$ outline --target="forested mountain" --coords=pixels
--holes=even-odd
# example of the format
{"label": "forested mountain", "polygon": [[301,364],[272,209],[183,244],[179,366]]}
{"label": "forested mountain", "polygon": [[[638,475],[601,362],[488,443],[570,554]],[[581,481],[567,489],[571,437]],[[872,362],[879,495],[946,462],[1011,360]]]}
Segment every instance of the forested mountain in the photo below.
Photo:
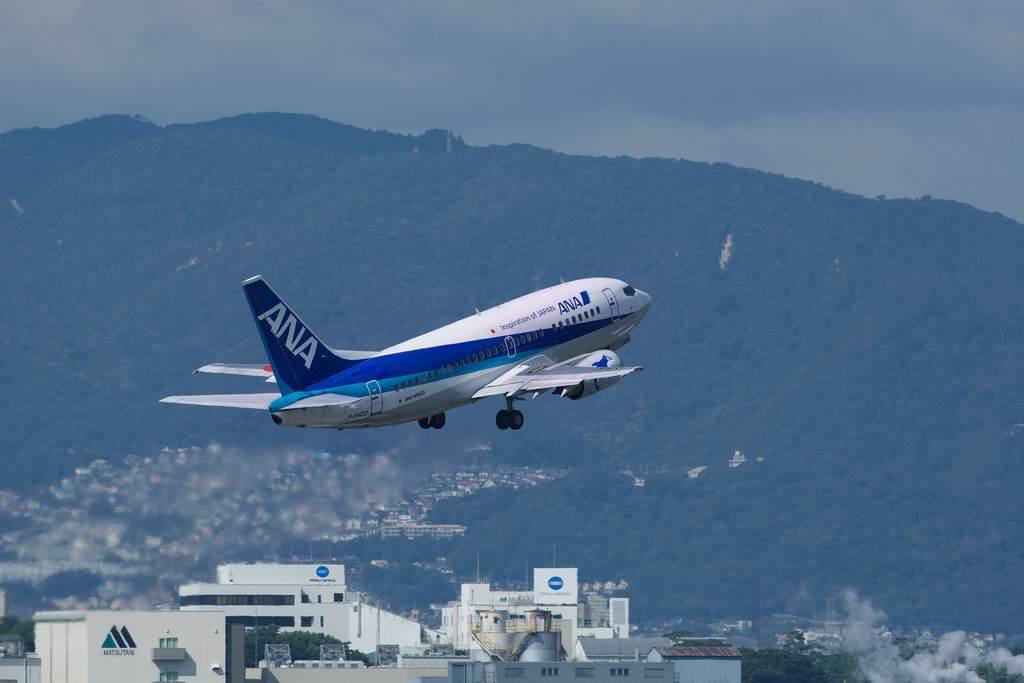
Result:
{"label": "forested mountain", "polygon": [[[7,308],[0,320],[0,386],[7,400],[0,452],[5,489],[50,482],[84,462],[213,441],[262,448],[300,445],[339,454],[386,452],[415,461],[459,462],[469,450],[515,464],[558,464],[592,469],[544,491],[501,493],[440,507],[436,518],[472,519],[465,543],[451,554],[467,573],[481,547],[498,554],[519,547],[522,559],[484,569],[492,577],[548,562],[553,541],[565,561],[595,575],[613,563],[650,617],[673,611],[748,616],[755,582],[769,610],[784,610],[788,601],[850,585],[907,615],[970,614],[1012,630],[1024,560],[1021,378],[1024,367],[1024,234],[1020,223],[952,201],[867,199],[803,181],[731,166],[670,160],[567,156],[525,145],[470,147],[441,130],[410,136],[360,130],[308,116],[266,114],[160,128],[145,120],[111,115],[52,130],[15,130],[0,136],[0,265]],[[314,432],[279,428],[261,413],[157,404],[164,394],[259,390],[250,380],[189,375],[204,362],[264,362],[263,354],[239,284],[263,273],[331,346],[376,349],[559,280],[594,275],[621,277],[652,294],[654,305],[621,356],[647,370],[584,402],[543,397],[523,405],[527,425],[518,433],[496,431],[491,401],[451,413],[445,430],[424,432],[414,425],[360,432]],[[609,471],[659,472],[641,489]],[[738,469],[726,466],[736,450],[748,458]],[[696,481],[684,472],[708,466]]]}

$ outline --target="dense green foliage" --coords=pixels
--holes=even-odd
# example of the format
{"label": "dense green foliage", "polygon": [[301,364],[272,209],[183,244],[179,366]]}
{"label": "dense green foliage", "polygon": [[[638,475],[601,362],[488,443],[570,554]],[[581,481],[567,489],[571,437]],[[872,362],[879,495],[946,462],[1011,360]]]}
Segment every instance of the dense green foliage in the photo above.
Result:
{"label": "dense green foliage", "polygon": [[825,654],[820,652],[803,652],[788,648],[763,649],[759,650],[744,648],[740,650],[742,657],[741,677],[742,683],[858,683],[869,680],[857,674],[857,662],[855,657],[848,653]]}
{"label": "dense green foliage", "polygon": [[32,619],[20,620],[16,617],[10,616],[2,616],[0,619],[0,636],[16,636],[21,637],[25,645],[25,652],[35,652],[35,623]]}
{"label": "dense green foliage", "polygon": [[364,653],[348,647],[348,643],[326,634],[300,631],[280,631],[279,626],[260,626],[253,628],[248,626],[245,630],[245,651],[246,667],[253,668],[257,666],[257,661],[265,658],[266,644],[289,645],[292,661],[318,661],[320,657],[320,645],[345,644],[346,661],[362,661],[369,665],[369,659]]}
{"label": "dense green foliage", "polygon": [[[444,130],[413,137],[363,131],[309,117],[253,115],[203,124],[162,128],[126,117],[104,117],[54,130],[18,130],[0,136],[0,263],[7,309],[0,319],[0,387],[9,403],[0,442],[6,488],[51,482],[86,461],[212,441],[263,448],[297,444],[338,454],[386,452],[409,461],[460,462],[466,449],[485,443],[492,459],[520,464],[589,466],[595,469],[537,493],[494,491],[439,507],[435,518],[469,524],[466,539],[445,552],[462,578],[474,575],[477,551],[490,578],[518,578],[550,558],[552,545],[586,577],[627,579],[638,618],[732,614],[749,618],[757,582],[764,609],[822,609],[824,596],[851,585],[896,615],[1024,631],[1014,610],[1024,558],[1020,379],[1024,374],[1024,232],[1015,221],[949,200],[869,200],[807,182],[730,166],[658,159],[572,157],[521,145],[469,149],[456,138],[448,155]],[[243,378],[193,377],[188,372],[209,361],[262,362],[263,355],[238,283],[262,272],[334,347],[379,348],[562,278],[611,274],[650,292],[655,305],[621,356],[648,369],[603,394],[576,403],[545,397],[525,404],[527,427],[514,434],[494,431],[491,402],[455,412],[442,432],[422,432],[415,426],[337,434],[276,428],[264,414],[157,404],[163,394],[261,390]],[[644,489],[599,471],[623,468],[649,473]],[[736,470],[724,465],[737,449],[749,460]],[[682,472],[706,464],[706,473],[692,482]]]}
{"label": "dense green foliage", "polygon": [[385,599],[388,607],[395,611],[406,614],[416,610],[423,612],[429,611],[430,605],[457,598],[457,588],[448,577],[437,571],[421,568],[411,564],[404,563],[383,567],[365,565],[359,575],[358,581],[362,589]]}

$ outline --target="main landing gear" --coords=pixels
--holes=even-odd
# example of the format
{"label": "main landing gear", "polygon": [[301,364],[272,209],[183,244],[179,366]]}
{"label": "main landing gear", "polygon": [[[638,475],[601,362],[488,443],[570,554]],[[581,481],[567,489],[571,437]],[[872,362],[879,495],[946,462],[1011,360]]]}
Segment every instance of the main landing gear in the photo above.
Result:
{"label": "main landing gear", "polygon": [[518,430],[523,426],[524,420],[523,412],[513,409],[512,404],[514,398],[510,397],[506,397],[507,409],[503,410],[497,412],[495,421],[497,426],[500,430],[512,429],[513,430]]}
{"label": "main landing gear", "polygon": [[419,426],[423,429],[428,429],[432,427],[435,429],[440,429],[445,425],[446,419],[445,413],[440,413],[430,417],[425,417],[418,420]]}

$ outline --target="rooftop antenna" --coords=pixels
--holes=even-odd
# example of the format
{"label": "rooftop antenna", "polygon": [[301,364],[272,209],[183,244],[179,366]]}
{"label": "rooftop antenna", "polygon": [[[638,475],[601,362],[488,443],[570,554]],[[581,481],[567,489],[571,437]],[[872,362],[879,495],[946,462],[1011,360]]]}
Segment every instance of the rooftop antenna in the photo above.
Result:
{"label": "rooftop antenna", "polygon": [[480,555],[478,550],[477,554],[477,558],[476,579],[476,583],[480,583]]}

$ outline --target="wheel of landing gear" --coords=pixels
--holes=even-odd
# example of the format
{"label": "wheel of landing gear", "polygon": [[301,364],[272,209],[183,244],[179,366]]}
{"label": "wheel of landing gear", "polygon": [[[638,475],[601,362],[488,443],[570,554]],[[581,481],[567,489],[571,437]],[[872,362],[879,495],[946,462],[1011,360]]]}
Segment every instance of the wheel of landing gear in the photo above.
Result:
{"label": "wheel of landing gear", "polygon": [[517,410],[511,412],[509,419],[509,426],[512,430],[516,430],[520,429],[523,425],[524,421],[524,416],[522,412]]}
{"label": "wheel of landing gear", "polygon": [[508,411],[504,410],[499,410],[496,415],[496,424],[499,430],[505,430],[509,428],[510,424],[510,419]]}
{"label": "wheel of landing gear", "polygon": [[445,413],[441,413],[431,417],[429,422],[431,427],[435,429],[440,429],[445,426],[446,418]]}
{"label": "wheel of landing gear", "polygon": [[419,418],[418,422],[419,426],[423,429],[428,429],[431,425],[431,418],[427,417]]}

